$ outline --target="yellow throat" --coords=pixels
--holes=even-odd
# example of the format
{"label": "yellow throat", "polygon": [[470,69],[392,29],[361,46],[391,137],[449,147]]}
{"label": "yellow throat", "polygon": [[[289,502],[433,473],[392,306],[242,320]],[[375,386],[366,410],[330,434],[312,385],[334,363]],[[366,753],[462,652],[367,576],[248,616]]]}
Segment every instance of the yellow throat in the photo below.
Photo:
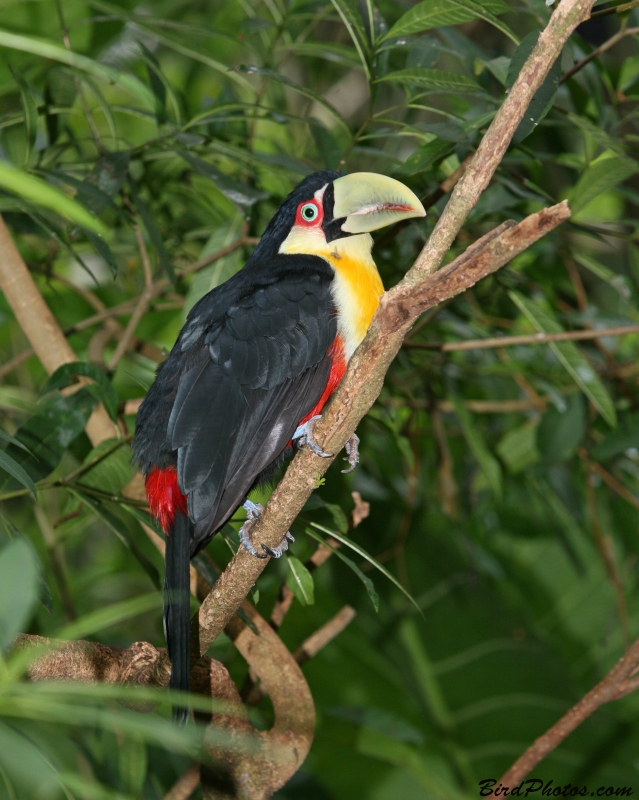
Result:
{"label": "yellow throat", "polygon": [[349,236],[327,243],[322,231],[317,229],[300,229],[295,227],[279,248],[280,253],[317,255],[325,259],[335,271],[335,278],[332,285],[332,291],[338,312],[338,326],[344,342],[344,354],[347,362],[363,339],[378,307],[380,298],[385,290],[371,254],[373,239],[368,233]]}

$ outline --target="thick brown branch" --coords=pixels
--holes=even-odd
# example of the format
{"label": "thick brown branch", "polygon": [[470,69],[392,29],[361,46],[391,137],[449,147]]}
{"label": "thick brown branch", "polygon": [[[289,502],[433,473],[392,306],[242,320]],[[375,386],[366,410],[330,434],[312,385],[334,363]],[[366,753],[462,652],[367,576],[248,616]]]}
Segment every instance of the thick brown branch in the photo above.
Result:
{"label": "thick brown branch", "polygon": [[[405,334],[421,312],[464,290],[503,265],[570,216],[566,202],[529,216],[519,224],[506,223],[477,242],[465,253],[421,285],[403,283],[385,295],[368,336],[351,361],[346,377],[316,430],[318,439],[327,452],[338,452],[379,394],[386,370],[400,347]],[[296,456],[270,500],[266,510],[252,532],[254,538],[272,547],[278,545],[316,485],[318,477],[326,471],[332,459],[321,459],[305,449]],[[200,608],[200,652],[204,652],[227,623],[265,567],[266,560],[257,560],[240,548]]]}
{"label": "thick brown branch", "polygon": [[[63,364],[76,361],[77,357],[68,343],[58,324],[39,291],[28,269],[16,247],[4,222],[0,216],[0,286],[22,329],[47,372],[50,374]],[[117,435],[117,430],[107,414],[103,406],[99,406],[92,414],[86,428],[89,437],[94,445],[105,439],[111,438]]]}

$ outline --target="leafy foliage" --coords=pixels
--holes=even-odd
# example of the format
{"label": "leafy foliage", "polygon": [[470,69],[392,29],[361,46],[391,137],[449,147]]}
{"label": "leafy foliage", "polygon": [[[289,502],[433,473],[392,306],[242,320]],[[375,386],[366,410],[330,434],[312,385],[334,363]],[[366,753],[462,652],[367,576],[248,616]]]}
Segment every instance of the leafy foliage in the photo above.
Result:
{"label": "leafy foliage", "polygon": [[[267,617],[284,582],[297,597],[279,633],[292,650],[347,603],[357,609],[357,620],[304,667],[319,713],[316,739],[308,761],[279,797],[383,800],[476,797],[478,780],[497,776],[610,668],[639,630],[637,508],[609,487],[616,482],[639,497],[638,335],[539,345],[536,333],[602,329],[639,323],[639,250],[637,246],[639,53],[633,34],[563,78],[604,40],[639,24],[637,9],[600,18],[574,35],[533,102],[510,150],[451,251],[451,258],[492,227],[568,197],[573,219],[496,274],[418,323],[389,373],[383,394],[360,427],[362,464],[350,477],[332,470],[297,524],[290,558],[271,563],[258,583],[258,610]],[[39,0],[0,8],[0,210],[49,305],[79,358],[49,382],[0,296],[2,447],[0,454],[0,644],[4,649],[17,629],[43,635],[94,636],[111,645],[162,641],[159,582],[163,562],[144,530],[147,513],[121,496],[131,473],[127,440],[135,423],[130,402],[142,397],[194,301],[240,269],[282,198],[306,173],[326,167],[394,174],[419,194],[428,208],[428,218],[376,234],[375,256],[386,287],[399,281],[432,230],[460,168],[472,154],[551,11],[542,0],[425,0],[419,3],[362,0],[181,3],[164,0],[143,7],[128,0]],[[152,716],[125,710],[99,687],[24,685],[19,652],[0,663],[0,797],[164,797],[198,748],[197,733],[176,731],[168,721],[168,703]],[[637,695],[601,709],[534,772],[558,784],[637,786]],[[104,402],[122,424],[123,438],[92,448],[83,430],[97,402]],[[517,334],[530,336],[530,345],[457,351],[440,345]],[[344,543],[312,576],[305,566],[320,532]],[[212,650],[242,686],[248,668],[223,636]],[[371,517],[347,534],[352,489],[371,503]],[[615,479],[587,492],[589,458]],[[222,567],[230,558],[227,530],[208,549]],[[125,331],[150,278],[153,286],[141,319]],[[267,700],[252,711],[256,724],[269,725],[272,712]],[[369,577],[374,556],[403,591],[383,576]],[[108,367],[121,337],[129,336],[125,356]],[[214,581],[217,574],[203,556],[196,566]],[[74,374],[91,381],[68,395]]]}

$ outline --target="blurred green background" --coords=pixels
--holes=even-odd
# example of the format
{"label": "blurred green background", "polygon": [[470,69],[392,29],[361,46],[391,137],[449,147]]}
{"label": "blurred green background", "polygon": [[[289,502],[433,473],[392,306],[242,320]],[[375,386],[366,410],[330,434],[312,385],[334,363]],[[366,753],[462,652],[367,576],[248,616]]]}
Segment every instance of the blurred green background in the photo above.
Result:
{"label": "blurred green background", "polygon": [[[166,705],[154,716],[134,714],[90,687],[25,686],[7,649],[15,632],[84,637],[123,647],[139,639],[162,645],[159,555],[140,527],[145,511],[123,500],[119,492],[132,476],[127,432],[134,430],[133,401],[141,399],[194,302],[241,267],[280,201],[304,175],[322,167],[381,172],[406,182],[429,207],[426,219],[378,232],[374,254],[386,287],[396,283],[413,262],[448,199],[445,182],[474,150],[552,11],[542,0],[425,0],[421,3],[362,0],[160,0],[150,3],[67,0],[3,0],[0,11],[0,210],[49,305],[90,375],[105,375],[95,393],[42,392],[47,376],[0,295],[0,410],[6,450],[0,452],[0,646],[0,798],[161,798],[190,763],[193,735],[171,729]],[[639,333],[557,344],[443,351],[442,344],[500,336],[639,325],[638,157],[639,10],[597,17],[574,34],[529,110],[504,161],[458,237],[449,259],[492,228],[568,197],[574,217],[496,274],[419,321],[389,372],[382,395],[360,426],[362,464],[350,477],[333,467],[296,526],[292,555],[303,563],[317,546],[306,531],[311,521],[336,531],[352,508],[351,491],[359,491],[372,512],[351,537],[390,571],[424,613],[362,557],[348,552],[380,595],[378,613],[360,577],[335,556],[314,573],[314,604],[295,600],[280,633],[292,650],[348,602],[358,613],[351,625],[304,667],[319,714],[315,743],[301,771],[276,795],[283,800],[421,800],[478,797],[478,780],[495,778],[608,671],[639,631],[638,552],[639,541]],[[639,697],[632,695],[598,711],[532,773],[556,784],[639,787]],[[95,454],[82,428],[99,398],[118,414],[124,437]],[[136,229],[148,249],[153,281],[163,281],[122,354],[116,348],[146,281]],[[291,568],[285,558],[269,564],[252,599],[266,618]],[[223,634],[211,649],[241,687],[248,668]],[[208,548],[221,565],[238,541],[231,530]],[[233,252],[184,277],[179,271],[235,243]],[[617,44],[570,75],[571,68],[617,33]],[[269,700],[250,712],[258,728],[272,723]],[[87,227],[86,211],[101,219],[104,237]]]}

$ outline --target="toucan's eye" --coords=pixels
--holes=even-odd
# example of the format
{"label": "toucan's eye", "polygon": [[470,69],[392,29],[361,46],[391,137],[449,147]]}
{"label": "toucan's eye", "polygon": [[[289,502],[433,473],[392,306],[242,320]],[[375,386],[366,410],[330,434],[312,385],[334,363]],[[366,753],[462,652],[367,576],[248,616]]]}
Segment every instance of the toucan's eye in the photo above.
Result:
{"label": "toucan's eye", "polygon": [[311,203],[308,203],[302,206],[301,213],[302,219],[307,222],[313,222],[317,217],[319,212],[315,204]]}

